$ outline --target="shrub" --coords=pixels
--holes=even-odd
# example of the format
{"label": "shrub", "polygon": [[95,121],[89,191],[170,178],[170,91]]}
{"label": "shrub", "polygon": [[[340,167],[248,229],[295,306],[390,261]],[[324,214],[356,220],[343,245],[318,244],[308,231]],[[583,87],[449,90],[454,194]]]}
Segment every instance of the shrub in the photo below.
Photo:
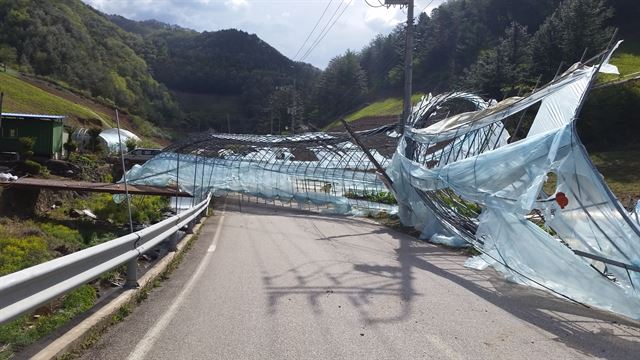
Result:
{"label": "shrub", "polygon": [[129,152],[137,148],[138,144],[138,141],[133,138],[128,138],[126,141],[126,147],[128,152]]}
{"label": "shrub", "polygon": [[[137,223],[144,224],[153,223],[162,219],[162,215],[169,205],[169,199],[164,197],[156,196],[132,196],[131,200],[132,216],[132,220]],[[95,194],[87,204],[100,219],[108,219],[115,223],[120,225],[128,223],[128,217],[127,202],[123,201],[119,203],[114,202],[112,196],[108,194]]]}
{"label": "shrub", "polygon": [[69,158],[70,154],[76,151],[77,149],[77,144],[74,142],[70,140],[63,144],[64,151],[65,150],[67,153],[67,158]]}
{"label": "shrub", "polygon": [[51,258],[46,241],[42,237],[36,236],[17,237],[0,233],[0,276],[4,275],[38,264]]}
{"label": "shrub", "polygon": [[32,137],[21,137],[17,139],[20,144],[20,152],[21,159],[28,159],[34,155],[33,149],[35,145],[36,141],[36,138]]}
{"label": "shrub", "polygon": [[95,289],[89,285],[85,285],[67,294],[62,300],[62,305],[51,314],[47,314],[34,319],[29,315],[25,315],[15,320],[0,326],[0,343],[4,345],[0,350],[0,359],[13,357],[13,353],[35,342],[41,338],[49,334],[54,330],[65,323],[70,319],[90,309],[95,303],[97,298],[97,294]]}
{"label": "shrub", "polygon": [[99,136],[102,131],[102,129],[101,128],[93,127],[88,130],[88,133],[90,137],[89,144],[90,149],[95,152],[99,151],[99,144],[100,146]]}
{"label": "shrub", "polygon": [[354,191],[349,191],[344,194],[344,197],[359,200],[364,200],[379,203],[393,205],[397,204],[395,197],[389,192],[384,191],[378,192],[369,192],[365,191],[361,193]]}
{"label": "shrub", "polygon": [[50,249],[65,254],[71,253],[83,248],[83,239],[79,231],[63,225],[46,223],[40,225],[40,228],[44,234]]}
{"label": "shrub", "polygon": [[30,160],[25,160],[23,164],[24,168],[25,171],[33,175],[38,175],[42,173],[44,167],[40,164],[34,161]]}

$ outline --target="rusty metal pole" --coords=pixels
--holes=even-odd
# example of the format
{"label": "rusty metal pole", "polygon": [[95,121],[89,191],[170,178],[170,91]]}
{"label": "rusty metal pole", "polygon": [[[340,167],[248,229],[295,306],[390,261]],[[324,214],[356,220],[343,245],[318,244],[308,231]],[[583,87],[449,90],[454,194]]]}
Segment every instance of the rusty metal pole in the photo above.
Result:
{"label": "rusty metal pole", "polygon": [[[129,195],[127,182],[125,162],[124,159],[124,151],[122,142],[121,138],[119,116],[118,109],[115,110],[118,135],[119,145],[121,160],[123,171],[123,176],[125,192],[126,199],[128,212],[130,233],[133,233],[132,215],[131,206],[131,200]],[[126,278],[125,288],[134,288],[138,287],[137,278],[137,256],[127,263]]]}
{"label": "rusty metal pole", "polygon": [[380,164],[364,145],[357,137],[350,127],[348,123],[342,118],[340,120],[348,133],[357,146],[361,149],[377,170],[380,179],[391,193],[395,195],[396,194],[394,189],[392,180]]}

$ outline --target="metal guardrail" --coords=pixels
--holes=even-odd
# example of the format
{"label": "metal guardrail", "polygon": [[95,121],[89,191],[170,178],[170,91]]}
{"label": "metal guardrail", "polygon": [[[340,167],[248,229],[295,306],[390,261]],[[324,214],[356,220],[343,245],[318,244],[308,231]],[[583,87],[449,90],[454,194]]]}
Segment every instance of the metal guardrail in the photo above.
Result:
{"label": "metal guardrail", "polygon": [[149,227],[116,239],[10,274],[0,277],[0,324],[4,323],[98,277],[104,273],[126,263],[135,265],[128,267],[127,280],[129,284],[136,282],[135,263],[138,257],[165,240],[174,247],[178,230],[185,226],[192,227],[197,217],[208,208],[211,197],[210,193],[207,198],[187,211],[171,217]]}

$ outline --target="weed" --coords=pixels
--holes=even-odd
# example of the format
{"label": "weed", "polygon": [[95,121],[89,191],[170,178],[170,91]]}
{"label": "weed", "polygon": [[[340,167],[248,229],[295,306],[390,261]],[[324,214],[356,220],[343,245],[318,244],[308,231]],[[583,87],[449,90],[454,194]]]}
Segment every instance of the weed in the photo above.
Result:
{"label": "weed", "polygon": [[122,306],[121,306],[113,317],[112,319],[112,323],[114,324],[120,322],[126,318],[127,316],[131,314],[132,308],[130,304],[126,304]]}
{"label": "weed", "polygon": [[34,236],[16,237],[0,233],[0,276],[4,275],[35,265],[50,259],[51,257],[46,241],[42,237]]}
{"label": "weed", "polygon": [[379,203],[393,205],[397,204],[395,197],[389,192],[382,191],[380,192],[367,192],[366,190],[361,193],[354,191],[349,191],[344,194],[344,197],[359,200],[364,200]]}
{"label": "weed", "polygon": [[0,344],[4,344],[0,351],[0,359],[5,358],[11,358],[13,353],[33,343],[43,337],[49,334],[75,316],[88,310],[94,305],[97,298],[96,290],[92,287],[88,285],[84,285],[63,297],[59,307],[51,312],[40,315],[24,315],[6,324],[0,326]]}

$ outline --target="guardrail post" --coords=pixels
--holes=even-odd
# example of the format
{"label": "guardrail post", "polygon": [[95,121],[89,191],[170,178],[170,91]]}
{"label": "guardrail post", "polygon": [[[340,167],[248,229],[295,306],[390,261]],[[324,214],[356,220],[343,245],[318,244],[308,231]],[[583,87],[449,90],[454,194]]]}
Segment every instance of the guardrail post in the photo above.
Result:
{"label": "guardrail post", "polygon": [[189,234],[193,234],[194,232],[195,220],[191,220],[187,225],[186,233]]}
{"label": "guardrail post", "polygon": [[133,288],[137,288],[139,285],[137,281],[137,257],[136,257],[132,259],[127,263],[126,278],[126,282],[124,286],[124,287],[129,289]]}
{"label": "guardrail post", "polygon": [[169,252],[173,252],[177,251],[177,245],[179,234],[176,232],[169,236],[166,242],[166,247]]}

